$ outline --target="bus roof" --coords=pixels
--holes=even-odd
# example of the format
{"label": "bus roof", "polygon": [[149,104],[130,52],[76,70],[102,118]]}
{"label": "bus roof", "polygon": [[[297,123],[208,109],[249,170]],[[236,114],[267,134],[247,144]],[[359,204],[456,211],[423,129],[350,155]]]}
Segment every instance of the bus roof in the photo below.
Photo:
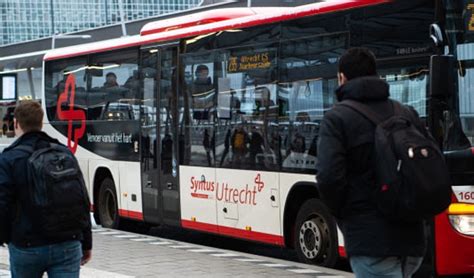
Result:
{"label": "bus roof", "polygon": [[131,36],[127,37],[85,44],[52,50],[45,55],[44,60],[47,61],[95,53],[160,42],[177,40],[182,38],[191,37],[222,31],[250,27],[295,19],[314,15],[327,13],[390,2],[390,0],[332,0],[289,8],[231,8],[208,11],[176,18],[163,20],[146,24],[142,29],[140,35]]}
{"label": "bus roof", "polygon": [[193,26],[209,24],[214,22],[218,22],[226,20],[248,16],[266,12],[274,12],[280,8],[237,8],[215,9],[177,17],[170,18],[148,23],[141,29],[140,34],[141,36],[166,31],[170,31],[176,29],[180,29]]}

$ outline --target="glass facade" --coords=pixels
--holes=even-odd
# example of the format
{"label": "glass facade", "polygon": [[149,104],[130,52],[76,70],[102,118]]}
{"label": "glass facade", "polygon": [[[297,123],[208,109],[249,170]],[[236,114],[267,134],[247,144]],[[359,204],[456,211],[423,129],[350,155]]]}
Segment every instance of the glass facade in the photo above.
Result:
{"label": "glass facade", "polygon": [[[0,45],[4,45],[51,36],[54,32],[61,33],[65,33],[89,29],[120,22],[119,0],[84,0],[76,1],[54,0],[39,0],[35,1],[27,0],[2,0],[0,3]],[[188,9],[195,7],[200,5],[202,1],[198,0],[123,0],[122,2],[124,15],[126,16],[125,21],[135,20]]]}

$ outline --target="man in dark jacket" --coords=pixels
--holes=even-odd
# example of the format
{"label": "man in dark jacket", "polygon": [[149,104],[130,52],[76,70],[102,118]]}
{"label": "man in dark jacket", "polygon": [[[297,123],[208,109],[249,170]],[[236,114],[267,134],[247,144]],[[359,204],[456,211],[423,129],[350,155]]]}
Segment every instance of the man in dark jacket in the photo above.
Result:
{"label": "man in dark jacket", "polygon": [[[349,107],[338,105],[325,114],[320,129],[318,147],[317,181],[322,199],[333,213],[344,236],[346,250],[353,270],[357,277],[410,277],[420,266],[425,250],[425,242],[424,225],[421,221],[409,224],[388,219],[378,211],[373,195],[375,186],[374,157],[374,139],[375,125],[363,116]],[[369,106],[373,111],[386,119],[393,115],[393,107],[389,99],[389,85],[377,76],[375,57],[370,51],[364,48],[351,48],[340,58],[338,77],[340,87],[336,91],[338,102],[349,99],[361,102]],[[412,110],[414,118],[421,124],[416,112]]]}
{"label": "man in dark jacket", "polygon": [[40,103],[32,101],[23,101],[16,108],[14,114],[14,125],[16,136],[20,137],[10,146],[6,149],[0,157],[0,245],[7,242],[9,248],[12,277],[41,277],[45,271],[51,277],[79,277],[80,265],[88,262],[91,258],[92,240],[90,218],[87,214],[88,225],[82,232],[76,233],[64,231],[61,235],[46,235],[38,231],[34,221],[33,213],[30,208],[31,192],[26,172],[28,159],[31,154],[17,146],[30,146],[36,149],[48,146],[50,142],[59,144],[58,141],[41,132],[43,113]]}

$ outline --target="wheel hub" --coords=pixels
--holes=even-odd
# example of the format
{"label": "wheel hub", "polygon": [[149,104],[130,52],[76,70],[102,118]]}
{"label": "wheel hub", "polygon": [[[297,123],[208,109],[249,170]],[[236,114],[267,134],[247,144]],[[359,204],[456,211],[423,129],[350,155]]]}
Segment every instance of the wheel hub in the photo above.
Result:
{"label": "wheel hub", "polygon": [[317,219],[310,219],[303,223],[301,226],[299,234],[299,241],[301,250],[307,259],[313,259],[317,257],[321,249],[322,242],[321,233],[319,228],[316,223]]}

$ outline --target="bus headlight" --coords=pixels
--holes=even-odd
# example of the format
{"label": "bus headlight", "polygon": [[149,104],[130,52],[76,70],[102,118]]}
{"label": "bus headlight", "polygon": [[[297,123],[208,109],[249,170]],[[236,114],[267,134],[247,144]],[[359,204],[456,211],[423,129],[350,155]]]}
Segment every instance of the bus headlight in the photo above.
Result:
{"label": "bus headlight", "polygon": [[453,227],[459,232],[466,235],[474,236],[474,204],[456,203],[452,203],[448,209],[448,213],[450,222]]}

